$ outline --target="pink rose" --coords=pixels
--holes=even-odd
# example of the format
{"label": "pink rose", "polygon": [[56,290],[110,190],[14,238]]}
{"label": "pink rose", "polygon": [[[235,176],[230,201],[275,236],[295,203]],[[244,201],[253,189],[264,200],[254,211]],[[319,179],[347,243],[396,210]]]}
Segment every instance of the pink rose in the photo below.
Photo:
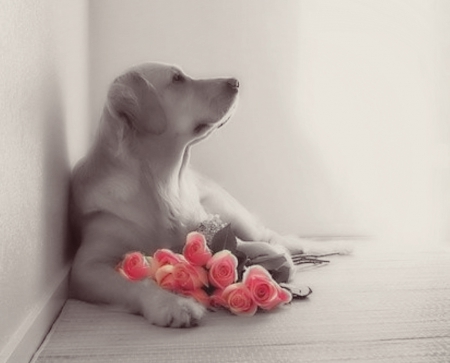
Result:
{"label": "pink rose", "polygon": [[197,301],[204,306],[208,308],[210,305],[210,299],[208,295],[204,290],[199,288],[194,290],[182,291],[182,294],[186,296],[194,298]]}
{"label": "pink rose", "polygon": [[212,256],[211,252],[207,245],[204,235],[198,232],[190,232],[187,236],[185,245],[183,249],[183,254],[187,261],[194,265],[200,266],[204,266]]}
{"label": "pink rose", "polygon": [[214,254],[211,258],[207,263],[206,266],[209,271],[208,275],[210,283],[216,288],[223,289],[233,283],[237,280],[237,269],[238,261],[236,257],[230,251],[226,250],[222,250]]}
{"label": "pink rose", "polygon": [[188,262],[180,262],[173,266],[173,277],[175,281],[181,290],[186,290],[191,291],[208,285],[208,278],[206,270],[200,266],[196,266],[192,265]]}
{"label": "pink rose", "polygon": [[134,281],[141,280],[150,276],[151,274],[150,266],[146,258],[142,253],[138,252],[132,252],[125,255],[124,259],[118,265],[116,269],[125,277],[130,280]]}
{"label": "pink rose", "polygon": [[180,262],[186,261],[185,260],[185,258],[180,254],[175,253],[172,251],[168,249],[159,249],[154,253],[153,257],[155,261],[159,266],[163,266],[167,264],[174,265]]}
{"label": "pink rose", "polygon": [[249,289],[256,304],[263,309],[270,310],[281,304],[290,302],[292,298],[291,293],[279,286],[266,269],[259,265],[253,265],[244,272],[243,279],[244,285]]}
{"label": "pink rose", "polygon": [[251,316],[255,314],[258,307],[252,296],[252,294],[246,286],[242,283],[234,283],[223,290],[222,297],[226,304],[226,307],[233,313],[237,315],[244,315]]}
{"label": "pink rose", "polygon": [[161,288],[172,291],[176,291],[180,288],[176,281],[174,277],[174,266],[169,264],[165,264],[167,265],[162,266],[156,271],[155,276],[155,280],[156,282]]}

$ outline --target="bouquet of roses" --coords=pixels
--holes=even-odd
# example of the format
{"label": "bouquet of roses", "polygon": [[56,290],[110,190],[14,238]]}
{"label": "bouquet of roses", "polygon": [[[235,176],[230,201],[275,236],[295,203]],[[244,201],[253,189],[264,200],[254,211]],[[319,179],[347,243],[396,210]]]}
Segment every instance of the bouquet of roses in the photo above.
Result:
{"label": "bouquet of roses", "polygon": [[[270,310],[290,302],[293,296],[289,289],[281,286],[273,277],[274,272],[283,271],[283,260],[275,258],[266,267],[273,267],[272,274],[264,267],[251,261],[241,252],[237,250],[237,241],[231,230],[230,224],[220,229],[216,224],[214,228],[203,228],[203,232],[195,231],[188,234],[182,253],[176,253],[168,249],[159,249],[151,256],[147,256],[139,252],[131,252],[125,255],[123,259],[117,266],[116,270],[126,278],[133,281],[148,279],[154,280],[161,288],[193,298],[206,307],[212,309],[224,308],[237,315],[253,315],[259,309]],[[310,291],[301,297],[309,296]]]}

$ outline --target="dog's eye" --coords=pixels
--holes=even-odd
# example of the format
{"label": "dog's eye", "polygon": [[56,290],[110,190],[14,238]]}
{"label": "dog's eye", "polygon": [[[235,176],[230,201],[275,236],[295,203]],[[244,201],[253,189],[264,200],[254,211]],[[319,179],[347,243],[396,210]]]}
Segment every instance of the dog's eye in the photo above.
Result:
{"label": "dog's eye", "polygon": [[185,77],[180,73],[175,73],[173,76],[172,81],[175,83],[181,83],[185,81]]}

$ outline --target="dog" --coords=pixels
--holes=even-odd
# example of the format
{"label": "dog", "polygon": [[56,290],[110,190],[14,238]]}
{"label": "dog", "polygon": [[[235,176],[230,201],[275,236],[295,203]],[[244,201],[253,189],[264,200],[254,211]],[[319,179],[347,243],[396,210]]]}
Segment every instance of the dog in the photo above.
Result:
{"label": "dog", "polygon": [[72,202],[71,213],[74,225],[79,233],[80,245],[74,259],[70,281],[73,296],[89,302],[109,304],[123,308],[131,313],[142,314],[151,324],[170,327],[189,327],[197,325],[206,310],[193,299],[177,295],[162,289],[151,281],[130,282],[115,271],[115,267],[126,252],[141,251],[149,255],[159,248],[168,248],[178,252],[183,246],[186,235],[211,215],[219,215],[224,222],[230,223],[238,239],[239,249],[251,256],[284,254],[292,273],[294,268],[288,252],[305,250],[299,240],[281,236],[260,224],[257,219],[223,189],[215,183],[191,169],[189,165],[190,146],[204,139],[227,122],[236,108],[240,83],[236,78],[193,79],[174,66],[156,63],[147,63],[133,67],[114,80],[109,89],[97,136],[88,154],[74,168],[71,185]]}

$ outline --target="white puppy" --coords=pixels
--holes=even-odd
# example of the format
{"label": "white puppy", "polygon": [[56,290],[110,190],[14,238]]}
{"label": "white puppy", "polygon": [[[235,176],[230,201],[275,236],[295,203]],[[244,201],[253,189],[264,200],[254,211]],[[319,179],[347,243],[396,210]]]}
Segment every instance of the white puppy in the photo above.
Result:
{"label": "white puppy", "polygon": [[230,117],[235,107],[240,83],[234,78],[221,79],[193,80],[176,67],[150,63],[132,68],[115,80],[109,90],[97,137],[89,153],[75,168],[72,183],[72,212],[74,224],[80,235],[81,244],[74,261],[71,277],[71,286],[74,296],[87,301],[117,305],[133,313],[141,314],[154,324],[162,326],[185,327],[196,325],[204,313],[204,308],[193,300],[163,290],[150,281],[136,282],[127,281],[115,271],[115,266],[125,253],[136,250],[151,254],[158,248],[181,249],[186,235],[212,214],[218,214],[223,221],[231,223],[234,232],[241,241],[256,241],[261,243],[240,243],[240,248],[250,255],[279,254],[279,250],[267,241],[276,244],[288,243],[291,250],[302,250],[298,240],[286,239],[260,225],[247,210],[216,184],[189,169],[189,151],[191,146],[224,124]]}

